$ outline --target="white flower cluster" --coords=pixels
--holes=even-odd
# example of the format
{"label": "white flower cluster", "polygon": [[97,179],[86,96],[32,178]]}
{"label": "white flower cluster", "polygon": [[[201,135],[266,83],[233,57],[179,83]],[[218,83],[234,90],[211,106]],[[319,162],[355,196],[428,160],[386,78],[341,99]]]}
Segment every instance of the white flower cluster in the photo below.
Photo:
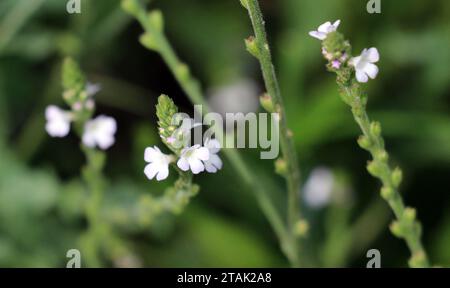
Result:
{"label": "white flower cluster", "polygon": [[[110,148],[115,142],[115,134],[117,130],[117,124],[114,118],[103,115],[96,117],[98,118],[87,120],[83,128],[82,143],[86,146],[92,148],[98,147],[103,150]],[[45,129],[50,136],[59,138],[66,137],[70,131],[71,122],[76,121],[75,117],[76,113],[84,108],[90,110],[94,109],[95,104],[91,98],[87,98],[89,99],[84,103],[77,103],[73,105],[72,110],[64,110],[54,105],[48,106],[45,111],[46,123]],[[86,90],[89,97],[98,92],[97,86],[91,85],[87,85]]]}
{"label": "white flower cluster", "polygon": [[[348,62],[350,66],[354,67],[357,81],[361,83],[366,83],[369,79],[375,79],[379,71],[378,67],[374,63],[378,62],[380,57],[377,48],[372,47],[368,49],[364,49],[360,55],[356,57],[351,58]],[[317,31],[310,31],[309,35],[322,41],[326,39],[327,35],[332,32],[336,31],[340,23],[340,20],[336,20],[333,24],[329,21],[323,24],[318,27]],[[346,57],[340,59],[334,59],[331,64],[334,69],[338,69],[341,67],[342,63],[346,61]],[[322,52],[327,59],[330,60],[328,52],[323,48]]]}
{"label": "white flower cluster", "polygon": [[[182,136],[174,135],[165,140],[170,144],[176,144],[175,141],[180,141],[177,139],[181,139],[185,146],[181,151],[177,164],[178,168],[184,171],[190,171],[194,174],[198,174],[205,171],[205,170],[210,173],[215,173],[222,168],[222,162],[218,154],[221,148],[220,142],[216,139],[206,139],[204,146],[198,144],[191,146],[188,145],[186,140],[190,134],[190,129],[183,126],[178,130],[173,133],[176,134],[182,133]],[[157,146],[145,148],[144,159],[149,164],[145,167],[144,172],[148,179],[152,180],[156,175],[156,180],[159,181],[166,179],[169,174],[169,164],[175,161],[176,157],[172,155],[163,154]],[[188,127],[193,128],[197,126],[197,124],[193,124]],[[193,119],[188,119],[190,123],[194,123]]]}

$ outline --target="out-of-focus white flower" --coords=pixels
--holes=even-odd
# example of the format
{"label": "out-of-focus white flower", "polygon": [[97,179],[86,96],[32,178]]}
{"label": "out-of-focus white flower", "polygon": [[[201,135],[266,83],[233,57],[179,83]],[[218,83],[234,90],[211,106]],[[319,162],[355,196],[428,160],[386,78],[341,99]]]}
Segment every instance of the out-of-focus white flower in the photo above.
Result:
{"label": "out-of-focus white flower", "polygon": [[309,35],[320,40],[324,40],[326,38],[327,34],[332,32],[336,31],[338,27],[340,24],[340,20],[338,20],[333,23],[333,24],[329,21],[324,23],[318,27],[317,31],[311,31],[310,30]]}
{"label": "out-of-focus white flower", "polygon": [[372,47],[372,48],[363,50],[360,56],[354,57],[349,60],[349,64],[355,68],[357,81],[363,83],[367,82],[369,78],[375,79],[379,71],[378,67],[374,63],[379,62],[379,53],[377,48]]}
{"label": "out-of-focus white flower", "polygon": [[208,161],[210,156],[209,149],[201,146],[197,144],[191,147],[184,148],[181,152],[181,155],[177,163],[177,165],[181,170],[186,171],[191,170],[193,174],[198,174],[206,169],[203,161]]}
{"label": "out-of-focus white flower", "polygon": [[206,161],[204,161],[204,165],[207,172],[211,173],[215,173],[222,168],[222,162],[220,158],[217,154],[219,153],[221,147],[220,142],[216,139],[206,139],[204,147],[206,147],[209,151],[209,159]]}
{"label": "out-of-focus white flower", "polygon": [[150,147],[146,148],[144,155],[144,160],[149,163],[145,168],[144,172],[148,179],[152,180],[156,175],[156,180],[159,181],[163,180],[167,178],[169,174],[169,165],[171,161],[172,157],[161,152],[157,146],[153,146],[155,147]]}
{"label": "out-of-focus white flower", "polygon": [[258,88],[257,84],[255,82],[248,80],[239,80],[239,81],[223,86],[211,89],[209,93],[209,102],[213,110],[224,116],[227,113],[244,113],[244,114],[257,111],[259,107]]}
{"label": "out-of-focus white flower", "polygon": [[102,115],[94,119],[88,121],[85,125],[82,140],[83,144],[89,147],[93,148],[97,146],[103,150],[110,148],[115,142],[115,134],[117,130],[117,124],[114,118]]}
{"label": "out-of-focus white flower", "polygon": [[334,188],[335,180],[333,174],[329,169],[322,167],[318,167],[313,170],[310,175],[303,188],[303,194],[305,202],[307,205],[313,208],[320,208],[327,205],[331,201],[332,197],[332,193]]}
{"label": "out-of-focus white flower", "polygon": [[47,122],[45,128],[48,134],[53,137],[63,137],[67,136],[70,131],[71,113],[67,111],[63,110],[56,106],[52,105],[46,108],[45,114]]}

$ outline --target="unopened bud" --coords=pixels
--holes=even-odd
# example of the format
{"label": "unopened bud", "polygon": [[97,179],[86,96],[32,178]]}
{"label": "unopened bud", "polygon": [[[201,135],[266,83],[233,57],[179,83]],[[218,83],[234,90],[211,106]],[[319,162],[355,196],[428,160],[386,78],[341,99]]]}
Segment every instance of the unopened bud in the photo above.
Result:
{"label": "unopened bud", "polygon": [[153,10],[155,11],[151,11],[148,15],[148,20],[150,25],[155,29],[161,33],[164,27],[164,19],[162,14],[160,10]]}
{"label": "unopened bud", "polygon": [[388,200],[392,198],[395,192],[391,187],[387,187],[385,186],[383,188],[382,186],[381,192],[381,196],[384,198],[382,199]]}
{"label": "unopened bud", "polygon": [[275,172],[280,175],[286,175],[288,169],[287,168],[287,162],[282,158],[278,158],[275,162]]}
{"label": "unopened bud", "polygon": [[392,181],[394,186],[397,187],[399,186],[402,180],[403,176],[403,174],[400,168],[396,167],[392,173]]}
{"label": "unopened bud", "polygon": [[381,135],[381,124],[378,122],[372,122],[370,125],[370,130],[372,134],[376,137],[382,136]]}
{"label": "unopened bud", "polygon": [[304,237],[308,234],[309,230],[309,223],[305,220],[302,219],[302,220],[297,221],[294,228],[295,230],[294,229],[295,234],[299,237]]}
{"label": "unopened bud", "polygon": [[254,57],[258,58],[259,56],[259,50],[257,46],[255,37],[251,36],[246,39],[245,40],[246,47],[248,52],[254,56]]}
{"label": "unopened bud", "polygon": [[371,147],[371,143],[368,137],[367,137],[363,135],[358,138],[358,143],[360,147],[367,150]]}
{"label": "unopened bud", "polygon": [[272,97],[266,93],[260,97],[260,103],[263,108],[268,112],[271,113],[275,111],[275,108],[273,102]]}

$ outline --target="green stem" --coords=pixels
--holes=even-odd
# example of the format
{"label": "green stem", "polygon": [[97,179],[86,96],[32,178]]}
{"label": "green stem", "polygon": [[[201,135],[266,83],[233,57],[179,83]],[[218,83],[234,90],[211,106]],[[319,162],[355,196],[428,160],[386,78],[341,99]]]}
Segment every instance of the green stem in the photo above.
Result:
{"label": "green stem", "polygon": [[103,195],[105,183],[104,177],[102,171],[104,166],[105,158],[105,153],[83,146],[81,148],[85,155],[87,160],[86,166],[83,168],[82,175],[83,179],[87,186],[89,193],[85,208],[85,213],[89,227],[84,237],[87,244],[83,247],[88,250],[88,252],[85,258],[86,258],[88,266],[93,267],[100,267],[101,263],[99,259],[99,253],[103,231],[107,227],[103,227],[104,224],[101,218],[101,206],[103,199]]}
{"label": "green stem", "polygon": [[300,185],[300,175],[296,152],[294,146],[287,124],[286,115],[274,67],[272,63],[272,59],[270,50],[264,25],[264,20],[257,0],[244,0],[242,2],[247,9],[251,20],[255,35],[253,42],[255,46],[254,54],[259,60],[266,88],[268,93],[272,100],[277,112],[280,114],[280,140],[283,157],[287,164],[288,168],[286,177],[288,190],[288,197],[287,201],[288,211],[288,222],[291,233],[295,238],[295,227],[300,217],[298,193]]}
{"label": "green stem", "polygon": [[409,263],[411,267],[429,267],[429,263],[427,255],[421,242],[421,224],[416,220],[415,209],[406,207],[398,190],[398,187],[401,181],[401,171],[399,168],[393,169],[388,162],[388,155],[384,145],[384,140],[381,135],[381,128],[379,123],[370,121],[369,117],[366,111],[366,100],[361,94],[359,84],[354,83],[348,85],[340,83],[343,99],[351,108],[353,116],[362,131],[363,135],[358,141],[361,147],[369,151],[372,156],[373,160],[368,166],[369,172],[374,176],[380,179],[383,185],[381,192],[382,197],[386,200],[393,211],[397,219],[391,226],[392,232],[397,236],[405,240],[412,254]]}
{"label": "green stem", "polygon": [[[202,112],[206,113],[210,110],[204,96],[199,83],[190,73],[187,65],[180,61],[174,50],[164,34],[162,30],[156,29],[154,23],[149,21],[149,17],[145,10],[139,2],[135,0],[126,0],[122,2],[125,9],[137,19],[144,28],[146,33],[141,40],[142,44],[149,49],[157,51],[164,60],[183,90],[193,104],[199,104],[203,106]],[[251,187],[260,208],[272,227],[280,243],[281,249],[292,265],[297,265],[297,254],[296,250],[292,248],[295,241],[287,230],[279,213],[270,199],[267,189],[259,180],[256,176],[250,173],[251,169],[246,164],[236,150],[232,149],[223,149],[224,153],[238,174],[243,180],[248,187]],[[215,135],[223,135],[222,127],[215,127],[220,130]],[[144,36],[151,36],[150,42],[145,40]]]}

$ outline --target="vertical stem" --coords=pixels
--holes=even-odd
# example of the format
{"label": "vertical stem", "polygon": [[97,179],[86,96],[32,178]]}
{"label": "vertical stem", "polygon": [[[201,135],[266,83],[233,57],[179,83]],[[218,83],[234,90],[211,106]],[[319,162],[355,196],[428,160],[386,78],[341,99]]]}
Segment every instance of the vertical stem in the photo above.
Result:
{"label": "vertical stem", "polygon": [[263,20],[262,14],[257,0],[244,0],[243,2],[247,9],[252,23],[255,35],[254,43],[256,44],[257,57],[259,60],[267,91],[280,115],[280,140],[283,157],[288,166],[288,172],[286,176],[288,191],[288,223],[292,234],[294,234],[295,226],[300,216],[299,207],[298,190],[300,186],[300,175],[295,148],[288,129],[286,115],[274,67],[272,63],[272,59]]}
{"label": "vertical stem", "polygon": [[85,243],[87,243],[84,248],[87,249],[86,261],[89,266],[94,267],[101,267],[101,262],[99,256],[100,245],[102,244],[102,236],[105,223],[102,223],[101,216],[101,205],[103,200],[104,180],[102,172],[105,160],[105,153],[83,146],[81,148],[85,154],[87,162],[82,172],[83,179],[88,187],[89,195],[85,208],[86,217],[89,226],[86,236]]}

